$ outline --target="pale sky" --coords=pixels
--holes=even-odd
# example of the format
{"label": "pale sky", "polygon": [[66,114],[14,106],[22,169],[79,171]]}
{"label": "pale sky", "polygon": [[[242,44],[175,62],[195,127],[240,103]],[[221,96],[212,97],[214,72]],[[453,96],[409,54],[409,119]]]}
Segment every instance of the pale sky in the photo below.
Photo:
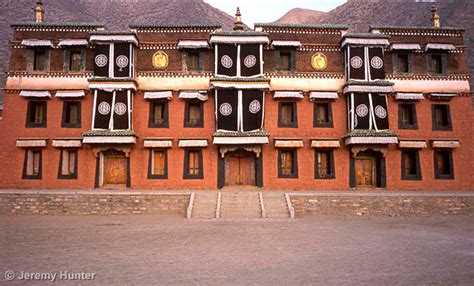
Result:
{"label": "pale sky", "polygon": [[266,22],[272,22],[283,16],[288,11],[294,8],[303,8],[327,12],[346,2],[346,0],[203,0],[207,3],[231,15],[235,15],[236,7],[239,6],[242,14],[242,21],[250,27],[253,27],[253,23]]}

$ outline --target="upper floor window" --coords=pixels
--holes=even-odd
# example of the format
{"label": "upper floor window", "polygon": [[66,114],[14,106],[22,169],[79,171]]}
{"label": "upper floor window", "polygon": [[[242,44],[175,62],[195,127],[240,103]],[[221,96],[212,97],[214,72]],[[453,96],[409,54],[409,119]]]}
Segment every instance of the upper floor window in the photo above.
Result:
{"label": "upper floor window", "polygon": [[393,54],[393,65],[394,73],[403,74],[411,73],[412,71],[412,54],[407,52],[399,52]]}
{"label": "upper floor window", "polygon": [[399,128],[402,129],[418,129],[417,123],[416,106],[414,103],[402,103],[398,105],[399,107]]}
{"label": "upper floor window", "polygon": [[28,104],[27,110],[26,127],[46,127],[47,119],[47,105],[46,101],[29,101]]}
{"label": "upper floor window", "polygon": [[279,122],[278,126],[280,127],[284,127],[297,128],[298,123],[297,122],[297,115],[296,102],[280,102],[279,105]]}
{"label": "upper floor window", "polygon": [[346,67],[347,67],[346,73],[349,80],[363,80],[367,81],[372,80],[381,80],[385,79],[384,51],[382,47],[356,47],[350,46],[347,51],[348,54]]}
{"label": "upper floor window", "polygon": [[452,130],[452,126],[451,122],[450,111],[449,105],[443,104],[434,104],[436,105],[432,105],[432,118],[433,130],[443,130],[448,131]]}
{"label": "upper floor window", "polygon": [[276,70],[281,71],[295,71],[296,69],[296,60],[295,51],[287,50],[277,50],[276,53]]}
{"label": "upper floor window", "polygon": [[204,126],[203,119],[203,103],[200,101],[188,101],[186,102],[185,111],[185,118],[184,127],[202,127]]}
{"label": "upper floor window", "polygon": [[85,68],[85,50],[75,49],[76,50],[71,50],[67,49],[66,51],[65,49],[65,55],[64,70],[67,72],[79,72],[84,70]]}
{"label": "upper floor window", "polygon": [[168,128],[169,124],[168,117],[168,102],[164,100],[155,100],[150,102],[149,126],[151,128]]}
{"label": "upper floor window", "polygon": [[186,65],[186,70],[192,72],[196,72],[201,71],[203,70],[202,65],[202,61],[201,57],[202,53],[198,51],[195,50],[185,51],[185,57],[186,57],[185,61]]}
{"label": "upper floor window", "polygon": [[80,102],[72,101],[65,101],[63,105],[62,126],[62,127],[71,128],[80,128],[81,126],[81,104]]}
{"label": "upper floor window", "polygon": [[262,52],[262,44],[216,44],[216,51],[217,55],[216,57],[217,61],[215,69],[217,76],[240,77],[249,77],[258,76],[263,74],[262,65],[262,60],[261,56]]}
{"label": "upper floor window", "polygon": [[35,49],[33,52],[33,71],[47,71],[48,64],[48,60],[47,55],[48,51],[44,49]]}
{"label": "upper floor window", "polygon": [[314,104],[314,115],[313,126],[316,127],[333,127],[332,112],[331,103],[329,102],[319,102],[315,101]]}
{"label": "upper floor window", "polygon": [[428,56],[428,67],[429,73],[430,73],[434,75],[443,75],[447,73],[447,54],[443,53],[429,53]]}

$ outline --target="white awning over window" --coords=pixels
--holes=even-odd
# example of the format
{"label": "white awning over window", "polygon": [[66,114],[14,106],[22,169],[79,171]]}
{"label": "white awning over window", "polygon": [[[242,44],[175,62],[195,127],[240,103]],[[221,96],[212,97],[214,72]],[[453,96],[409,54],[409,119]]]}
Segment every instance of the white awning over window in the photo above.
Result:
{"label": "white awning over window", "polygon": [[399,141],[399,148],[411,148],[418,149],[427,148],[427,143],[424,141],[411,141],[405,140],[407,141]]}
{"label": "white awning over window", "polygon": [[20,96],[24,97],[28,97],[47,98],[51,98],[51,93],[48,91],[30,90],[23,90],[20,92]]}
{"label": "white awning over window", "polygon": [[229,82],[223,81],[221,82],[210,82],[210,88],[225,88],[246,89],[253,89],[266,90],[270,88],[270,85],[267,83],[255,83],[235,82]]}
{"label": "white awning over window", "polygon": [[207,41],[203,40],[180,40],[178,43],[178,48],[183,49],[205,49],[209,48],[209,44]]}
{"label": "white awning over window", "polygon": [[304,147],[304,145],[303,140],[280,140],[276,139],[275,142],[275,148],[300,148]]}
{"label": "white awning over window", "polygon": [[319,99],[337,99],[338,97],[338,93],[336,92],[321,92],[311,91],[309,96],[310,100]]}
{"label": "white awning over window", "polygon": [[138,43],[137,38],[133,35],[91,35],[90,40],[91,43],[98,42],[119,42],[132,43],[136,45],[138,45]]}
{"label": "white awning over window", "polygon": [[361,92],[365,92],[384,93],[388,93],[392,92],[392,86],[385,86],[367,85],[349,85],[344,88],[344,93]]}
{"label": "white awning over window", "polygon": [[38,147],[42,147],[40,148],[46,147],[47,143],[47,141],[46,139],[42,139],[24,138],[22,139],[17,139],[16,142],[16,147],[25,148]]}
{"label": "white awning over window", "polygon": [[360,38],[351,38],[349,37],[344,39],[341,45],[341,47],[343,47],[347,45],[380,45],[387,46],[389,45],[389,41],[386,39],[380,39]]}
{"label": "white awning over window", "polygon": [[312,140],[311,145],[312,148],[338,148],[340,147],[340,143],[339,140],[334,139],[330,139],[326,140],[320,139],[322,140]]}
{"label": "white awning over window", "polygon": [[424,99],[423,93],[396,93],[395,95],[395,99],[398,100],[420,100]]}
{"label": "white awning over window", "polygon": [[228,44],[246,44],[259,43],[268,44],[269,40],[267,36],[239,36],[241,37],[233,36],[212,36],[210,42],[210,43],[215,44],[223,43]]}
{"label": "white awning over window", "polygon": [[390,50],[421,50],[421,46],[419,44],[401,43],[394,43],[390,46]]}
{"label": "white awning over window", "polygon": [[207,101],[208,99],[207,91],[180,91],[179,98],[182,99],[197,99],[203,101]]}
{"label": "white awning over window", "polygon": [[433,141],[432,142],[432,148],[459,148],[460,146],[460,142],[456,140],[451,141],[445,140],[438,140],[440,141],[435,140]]}
{"label": "white awning over window", "polygon": [[147,99],[166,99],[171,100],[172,98],[172,91],[145,91],[144,94],[144,98]]}
{"label": "white awning over window", "polygon": [[303,93],[302,91],[275,91],[274,94],[274,98],[295,98],[300,99],[304,98]]}
{"label": "white awning over window", "polygon": [[432,50],[455,50],[456,48],[453,44],[449,44],[433,43],[428,43],[425,48],[425,51]]}
{"label": "white awning over window", "polygon": [[83,143],[86,144],[135,144],[136,142],[136,137],[134,136],[91,136],[89,137],[84,137],[83,139]]}
{"label": "white awning over window", "polygon": [[52,147],[65,148],[78,148],[82,147],[82,143],[81,139],[53,139],[52,143]]}
{"label": "white awning over window", "polygon": [[72,98],[83,97],[85,96],[85,92],[82,90],[72,90],[70,91],[57,91],[55,97],[62,98]]}
{"label": "white awning over window", "polygon": [[274,47],[297,47],[301,46],[301,42],[299,41],[288,41],[278,40],[274,40],[271,45]]}
{"label": "white awning over window", "polygon": [[453,93],[434,93],[430,95],[433,97],[454,97],[458,95],[459,94]]}
{"label": "white awning over window", "polygon": [[182,148],[193,147],[207,147],[208,145],[207,139],[181,139],[179,140],[179,144],[178,146]]}
{"label": "white awning over window", "polygon": [[357,144],[395,144],[399,143],[397,137],[374,137],[370,136],[368,137],[350,137],[345,139],[345,143],[346,145]]}
{"label": "white awning over window", "polygon": [[77,46],[88,46],[89,43],[88,40],[84,39],[63,39],[62,41],[61,39],[58,45],[60,47]]}
{"label": "white awning over window", "polygon": [[48,40],[30,39],[24,39],[26,40],[22,40],[21,45],[29,47],[53,47],[53,45],[52,41]]}
{"label": "white awning over window", "polygon": [[270,143],[268,137],[264,136],[255,136],[235,137],[230,136],[228,137],[214,137],[213,142],[213,144],[218,145],[239,145],[258,144],[266,144]]}
{"label": "white awning over window", "polygon": [[145,138],[144,141],[144,148],[171,148],[172,146],[172,140],[168,139],[159,139]]}
{"label": "white awning over window", "polygon": [[132,90],[136,90],[136,85],[133,83],[120,83],[116,82],[118,83],[90,83],[89,85],[89,89],[92,89],[103,90],[107,92],[112,92],[118,90],[128,90],[128,89]]}

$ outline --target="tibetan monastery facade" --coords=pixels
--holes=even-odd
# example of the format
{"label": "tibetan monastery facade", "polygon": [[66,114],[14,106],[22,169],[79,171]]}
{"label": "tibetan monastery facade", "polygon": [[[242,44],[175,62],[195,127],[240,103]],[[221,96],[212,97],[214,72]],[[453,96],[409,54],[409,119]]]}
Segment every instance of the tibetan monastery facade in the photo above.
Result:
{"label": "tibetan monastery facade", "polygon": [[0,122],[0,187],[27,189],[141,189],[145,190],[186,189],[341,190],[378,188],[384,190],[473,190],[473,117],[462,29],[443,27],[371,27],[367,34],[353,34],[343,25],[301,25],[257,24],[254,31],[245,31],[237,20],[234,31],[223,31],[219,25],[133,25],[126,31],[107,31],[101,23],[21,23],[12,25],[11,57],[5,93],[3,118]]}

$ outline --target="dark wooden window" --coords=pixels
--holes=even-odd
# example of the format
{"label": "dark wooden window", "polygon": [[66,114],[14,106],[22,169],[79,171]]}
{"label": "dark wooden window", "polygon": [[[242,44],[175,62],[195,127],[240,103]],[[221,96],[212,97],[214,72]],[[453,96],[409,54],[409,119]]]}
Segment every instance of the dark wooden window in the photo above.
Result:
{"label": "dark wooden window", "polygon": [[25,152],[25,157],[23,170],[23,174],[22,178],[25,179],[41,179],[42,177],[42,153],[41,149],[27,149]]}
{"label": "dark wooden window", "polygon": [[317,149],[315,152],[315,178],[318,179],[331,179],[335,178],[335,170],[333,152],[332,150]]}
{"label": "dark wooden window", "polygon": [[291,71],[291,53],[287,51],[280,53],[280,70],[285,71]]}
{"label": "dark wooden window", "polygon": [[184,170],[184,174],[183,178],[186,179],[203,179],[203,168],[202,149],[186,149],[185,154]]}
{"label": "dark wooden window", "polygon": [[279,116],[278,127],[289,128],[297,128],[298,124],[297,119],[297,115],[296,102],[280,102],[279,105]]}
{"label": "dark wooden window", "polygon": [[436,74],[441,74],[443,73],[443,69],[442,56],[438,54],[433,54],[432,56],[431,54],[432,62],[431,67],[431,71]]}
{"label": "dark wooden window", "polygon": [[148,176],[149,179],[167,179],[168,177],[168,169],[167,154],[167,150],[165,149],[152,149],[151,148],[150,153]]}
{"label": "dark wooden window", "polygon": [[419,154],[418,150],[414,149],[405,149],[407,150],[402,150],[401,155],[401,179],[404,180],[421,180],[422,178],[419,158]]}
{"label": "dark wooden window", "polygon": [[399,109],[399,128],[402,129],[418,129],[417,120],[416,109],[416,105],[413,103],[401,103],[398,105]]}
{"label": "dark wooden window", "polygon": [[69,54],[69,70],[75,72],[81,71],[82,69],[82,52],[79,50],[71,50]]}
{"label": "dark wooden window", "polygon": [[47,51],[43,49],[35,49],[33,53],[34,53],[33,66],[33,70],[36,71],[46,71],[47,69]]}
{"label": "dark wooden window", "polygon": [[28,103],[27,116],[26,123],[26,127],[46,127],[47,123],[47,105],[46,101],[29,101]]}
{"label": "dark wooden window", "polygon": [[281,178],[298,178],[297,150],[296,149],[292,149],[286,150],[287,149],[283,149],[278,151],[278,177]]}
{"label": "dark wooden window", "polygon": [[185,118],[184,127],[203,127],[203,106],[202,102],[198,101],[188,101],[186,102],[185,111]]}
{"label": "dark wooden window", "polygon": [[201,61],[200,56],[200,52],[198,51],[188,51],[186,54],[186,65],[187,71],[192,71],[196,72],[197,71],[201,71],[201,67],[200,62]]}
{"label": "dark wooden window", "polygon": [[433,130],[438,130],[451,131],[452,129],[452,125],[450,116],[450,112],[449,105],[443,104],[434,104],[436,105],[432,105],[432,118]]}
{"label": "dark wooden window", "polygon": [[452,154],[452,150],[450,149],[437,149],[434,153],[435,178],[436,179],[454,179],[453,161]]}
{"label": "dark wooden window", "polygon": [[401,73],[408,73],[410,72],[409,55],[410,54],[404,53],[399,53],[398,55],[397,53],[398,61],[398,72]]}
{"label": "dark wooden window", "polygon": [[333,127],[332,111],[332,107],[330,102],[315,102],[314,105],[314,112],[313,117],[314,115],[313,126],[316,127]]}
{"label": "dark wooden window", "polygon": [[78,158],[78,153],[77,149],[68,149],[66,148],[61,150],[60,162],[59,164],[58,179],[77,179]]}
{"label": "dark wooden window", "polygon": [[62,123],[62,127],[67,128],[80,128],[81,126],[81,103],[79,102],[69,101],[65,101],[63,105]]}
{"label": "dark wooden window", "polygon": [[150,102],[149,123],[149,127],[152,128],[168,128],[169,126],[168,106],[168,102],[165,100],[156,100]]}

